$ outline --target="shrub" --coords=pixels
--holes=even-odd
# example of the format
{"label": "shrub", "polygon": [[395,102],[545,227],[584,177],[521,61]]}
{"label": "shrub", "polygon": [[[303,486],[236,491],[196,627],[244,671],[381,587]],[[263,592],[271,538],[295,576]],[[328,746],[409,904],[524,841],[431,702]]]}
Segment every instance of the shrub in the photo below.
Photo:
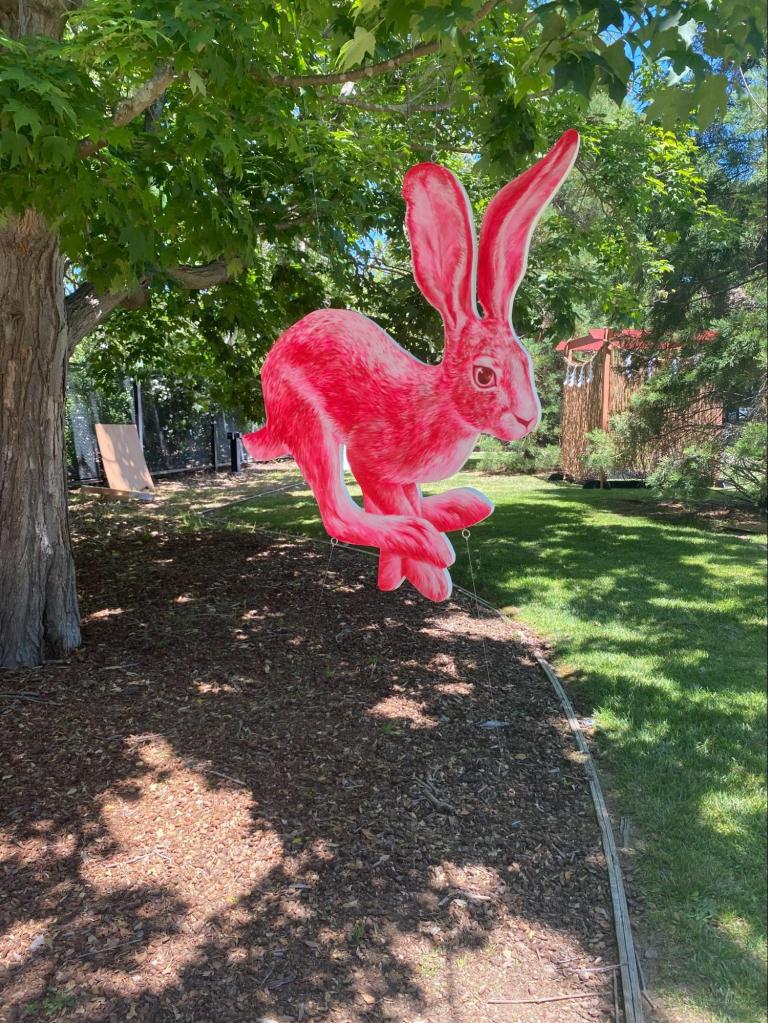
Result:
{"label": "shrub", "polygon": [[533,473],[539,471],[548,471],[558,466],[560,462],[560,449],[558,445],[543,445],[537,446],[527,438],[522,441],[504,443],[494,438],[485,436],[480,438],[477,447],[482,454],[477,464],[480,471],[491,473]]}
{"label": "shrub", "polygon": [[537,471],[551,471],[560,466],[561,453],[560,448],[557,444],[550,444],[531,449],[530,454],[532,457],[533,470]]}
{"label": "shrub", "polygon": [[594,429],[587,434],[587,445],[583,461],[585,466],[597,475],[605,474],[607,477],[617,467],[618,455],[614,436],[601,429]]}
{"label": "shrub", "polygon": [[526,471],[526,460],[520,451],[512,449],[485,451],[479,461],[479,467],[481,471],[491,473],[521,473]]}
{"label": "shrub", "polygon": [[766,461],[768,457],[768,432],[765,422],[748,422],[741,430],[733,443],[727,447],[724,453],[722,469],[722,477],[724,481],[730,483],[745,500],[759,508],[766,508],[768,496]]}
{"label": "shrub", "polygon": [[481,434],[478,439],[476,445],[475,450],[482,452],[495,451],[500,451],[504,449],[504,446],[502,442],[496,438],[485,434]]}
{"label": "shrub", "polygon": [[682,453],[664,456],[648,476],[647,483],[657,496],[680,499],[686,504],[702,500],[711,488],[718,459],[716,449],[710,445],[693,445],[684,449]]}

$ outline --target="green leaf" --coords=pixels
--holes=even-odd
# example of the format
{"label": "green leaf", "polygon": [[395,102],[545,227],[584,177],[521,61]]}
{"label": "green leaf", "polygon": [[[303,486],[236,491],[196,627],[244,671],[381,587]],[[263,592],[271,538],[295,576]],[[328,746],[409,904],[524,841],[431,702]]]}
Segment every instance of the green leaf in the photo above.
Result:
{"label": "green leaf", "polygon": [[7,102],[5,108],[6,112],[11,113],[17,132],[23,127],[30,127],[33,139],[39,133],[42,127],[42,121],[36,110],[18,100],[14,99]]}
{"label": "green leaf", "polygon": [[55,166],[63,166],[75,157],[75,146],[72,141],[56,135],[49,135],[42,139],[40,145],[40,149],[44,160],[49,164]]}
{"label": "green leaf", "polygon": [[633,70],[633,63],[627,56],[625,50],[625,44],[623,39],[619,39],[614,43],[606,48],[603,54],[604,59],[619,80],[626,84]]}
{"label": "green leaf", "polygon": [[545,43],[552,39],[560,37],[564,34],[566,27],[565,19],[556,11],[552,11],[544,18],[542,26],[541,42]]}
{"label": "green leaf", "polygon": [[193,69],[188,72],[188,77],[190,88],[193,94],[207,95],[207,89],[204,81],[198,72]]}
{"label": "green leaf", "polygon": [[30,143],[26,136],[10,131],[0,132],[0,155],[9,157],[9,164],[11,169],[13,169],[26,159],[28,153],[30,148]]}
{"label": "green leaf", "polygon": [[674,127],[677,122],[687,120],[695,103],[695,97],[692,90],[685,88],[667,88],[663,87],[652,92],[652,101],[646,112],[646,116],[649,121],[657,120],[665,127]]}
{"label": "green leaf", "polygon": [[347,70],[363,61],[366,55],[373,55],[376,41],[373,33],[357,25],[353,38],[349,40],[342,46],[339,54],[338,63],[341,70]]}
{"label": "green leaf", "polygon": [[623,11],[621,3],[617,0],[599,0],[597,5],[598,15],[598,32],[602,32],[610,26],[622,27],[623,18]]}
{"label": "green leaf", "polygon": [[351,7],[352,12],[356,19],[361,14],[366,14],[371,13],[380,7],[380,0],[353,0]]}
{"label": "green leaf", "polygon": [[38,86],[38,79],[34,77],[19,67],[9,67],[0,70],[0,81],[14,81],[22,89],[34,88]]}
{"label": "green leaf", "polygon": [[554,87],[555,91],[566,89],[570,86],[578,93],[586,98],[589,98],[595,76],[595,66],[592,61],[578,58],[579,57],[567,56],[555,67],[554,80]]}
{"label": "green leaf", "polygon": [[717,114],[724,115],[727,109],[728,99],[728,81],[723,75],[713,75],[701,83],[696,90],[696,98],[698,102],[697,123],[704,128],[714,121]]}
{"label": "green leaf", "polygon": [[612,74],[606,76],[606,82],[605,82],[609,97],[617,106],[621,106],[625,99],[627,94],[627,90],[626,81]]}

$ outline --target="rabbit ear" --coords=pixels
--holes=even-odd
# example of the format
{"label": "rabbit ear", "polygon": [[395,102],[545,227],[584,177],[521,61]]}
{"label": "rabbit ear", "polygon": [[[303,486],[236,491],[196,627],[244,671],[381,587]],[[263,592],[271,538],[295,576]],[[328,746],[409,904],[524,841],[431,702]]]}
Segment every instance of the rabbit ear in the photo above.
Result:
{"label": "rabbit ear", "polygon": [[511,306],[517,289],[526,269],[530,240],[535,226],[541,214],[557,192],[574,164],[579,146],[579,133],[573,129],[565,132],[549,153],[526,171],[499,191],[486,210],[480,234],[478,278],[478,296],[486,315],[507,321],[511,316]]}
{"label": "rabbit ear", "polygon": [[459,181],[448,169],[432,163],[422,163],[411,168],[404,177],[403,193],[407,206],[405,225],[412,252],[414,278],[425,298],[440,312],[447,327],[454,329],[468,319],[477,316],[474,297],[476,266],[476,246],[472,214],[467,195]]}

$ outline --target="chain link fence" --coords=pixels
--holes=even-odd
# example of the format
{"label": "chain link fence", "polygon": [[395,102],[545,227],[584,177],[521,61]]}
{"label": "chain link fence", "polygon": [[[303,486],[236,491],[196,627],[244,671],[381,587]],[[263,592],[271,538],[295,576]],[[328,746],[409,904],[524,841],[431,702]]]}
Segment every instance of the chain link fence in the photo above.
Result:
{"label": "chain link fence", "polygon": [[[231,461],[230,434],[248,432],[254,425],[229,412],[203,406],[189,390],[167,378],[155,377],[143,384],[129,379],[117,380],[112,387],[99,387],[78,365],[72,365],[68,374],[66,436],[68,482],[73,485],[102,483],[104,479],[95,431],[95,424],[134,423],[137,427],[150,473],[156,477],[196,470],[229,466]],[[245,463],[250,460],[239,441],[239,461]]]}

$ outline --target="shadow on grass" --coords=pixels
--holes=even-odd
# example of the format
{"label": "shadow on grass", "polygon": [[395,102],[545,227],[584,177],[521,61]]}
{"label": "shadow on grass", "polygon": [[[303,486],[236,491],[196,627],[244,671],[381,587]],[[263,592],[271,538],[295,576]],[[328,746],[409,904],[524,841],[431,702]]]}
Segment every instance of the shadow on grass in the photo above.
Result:
{"label": "shadow on grass", "polygon": [[[749,1020],[765,1001],[765,887],[756,879],[765,875],[764,777],[765,773],[765,586],[759,570],[760,548],[743,540],[651,518],[640,501],[630,513],[626,499],[552,486],[539,488],[520,502],[497,506],[491,535],[478,541],[485,554],[477,573],[480,590],[495,605],[550,606],[552,623],[571,634],[557,644],[564,661],[581,668],[586,681],[574,689],[581,704],[599,713],[607,726],[600,742],[610,775],[619,790],[622,808],[641,823],[645,838],[643,884],[657,919],[671,938],[666,952],[672,967],[664,979],[696,988],[696,1000],[728,1018]],[[499,551],[494,536],[515,538]]]}

